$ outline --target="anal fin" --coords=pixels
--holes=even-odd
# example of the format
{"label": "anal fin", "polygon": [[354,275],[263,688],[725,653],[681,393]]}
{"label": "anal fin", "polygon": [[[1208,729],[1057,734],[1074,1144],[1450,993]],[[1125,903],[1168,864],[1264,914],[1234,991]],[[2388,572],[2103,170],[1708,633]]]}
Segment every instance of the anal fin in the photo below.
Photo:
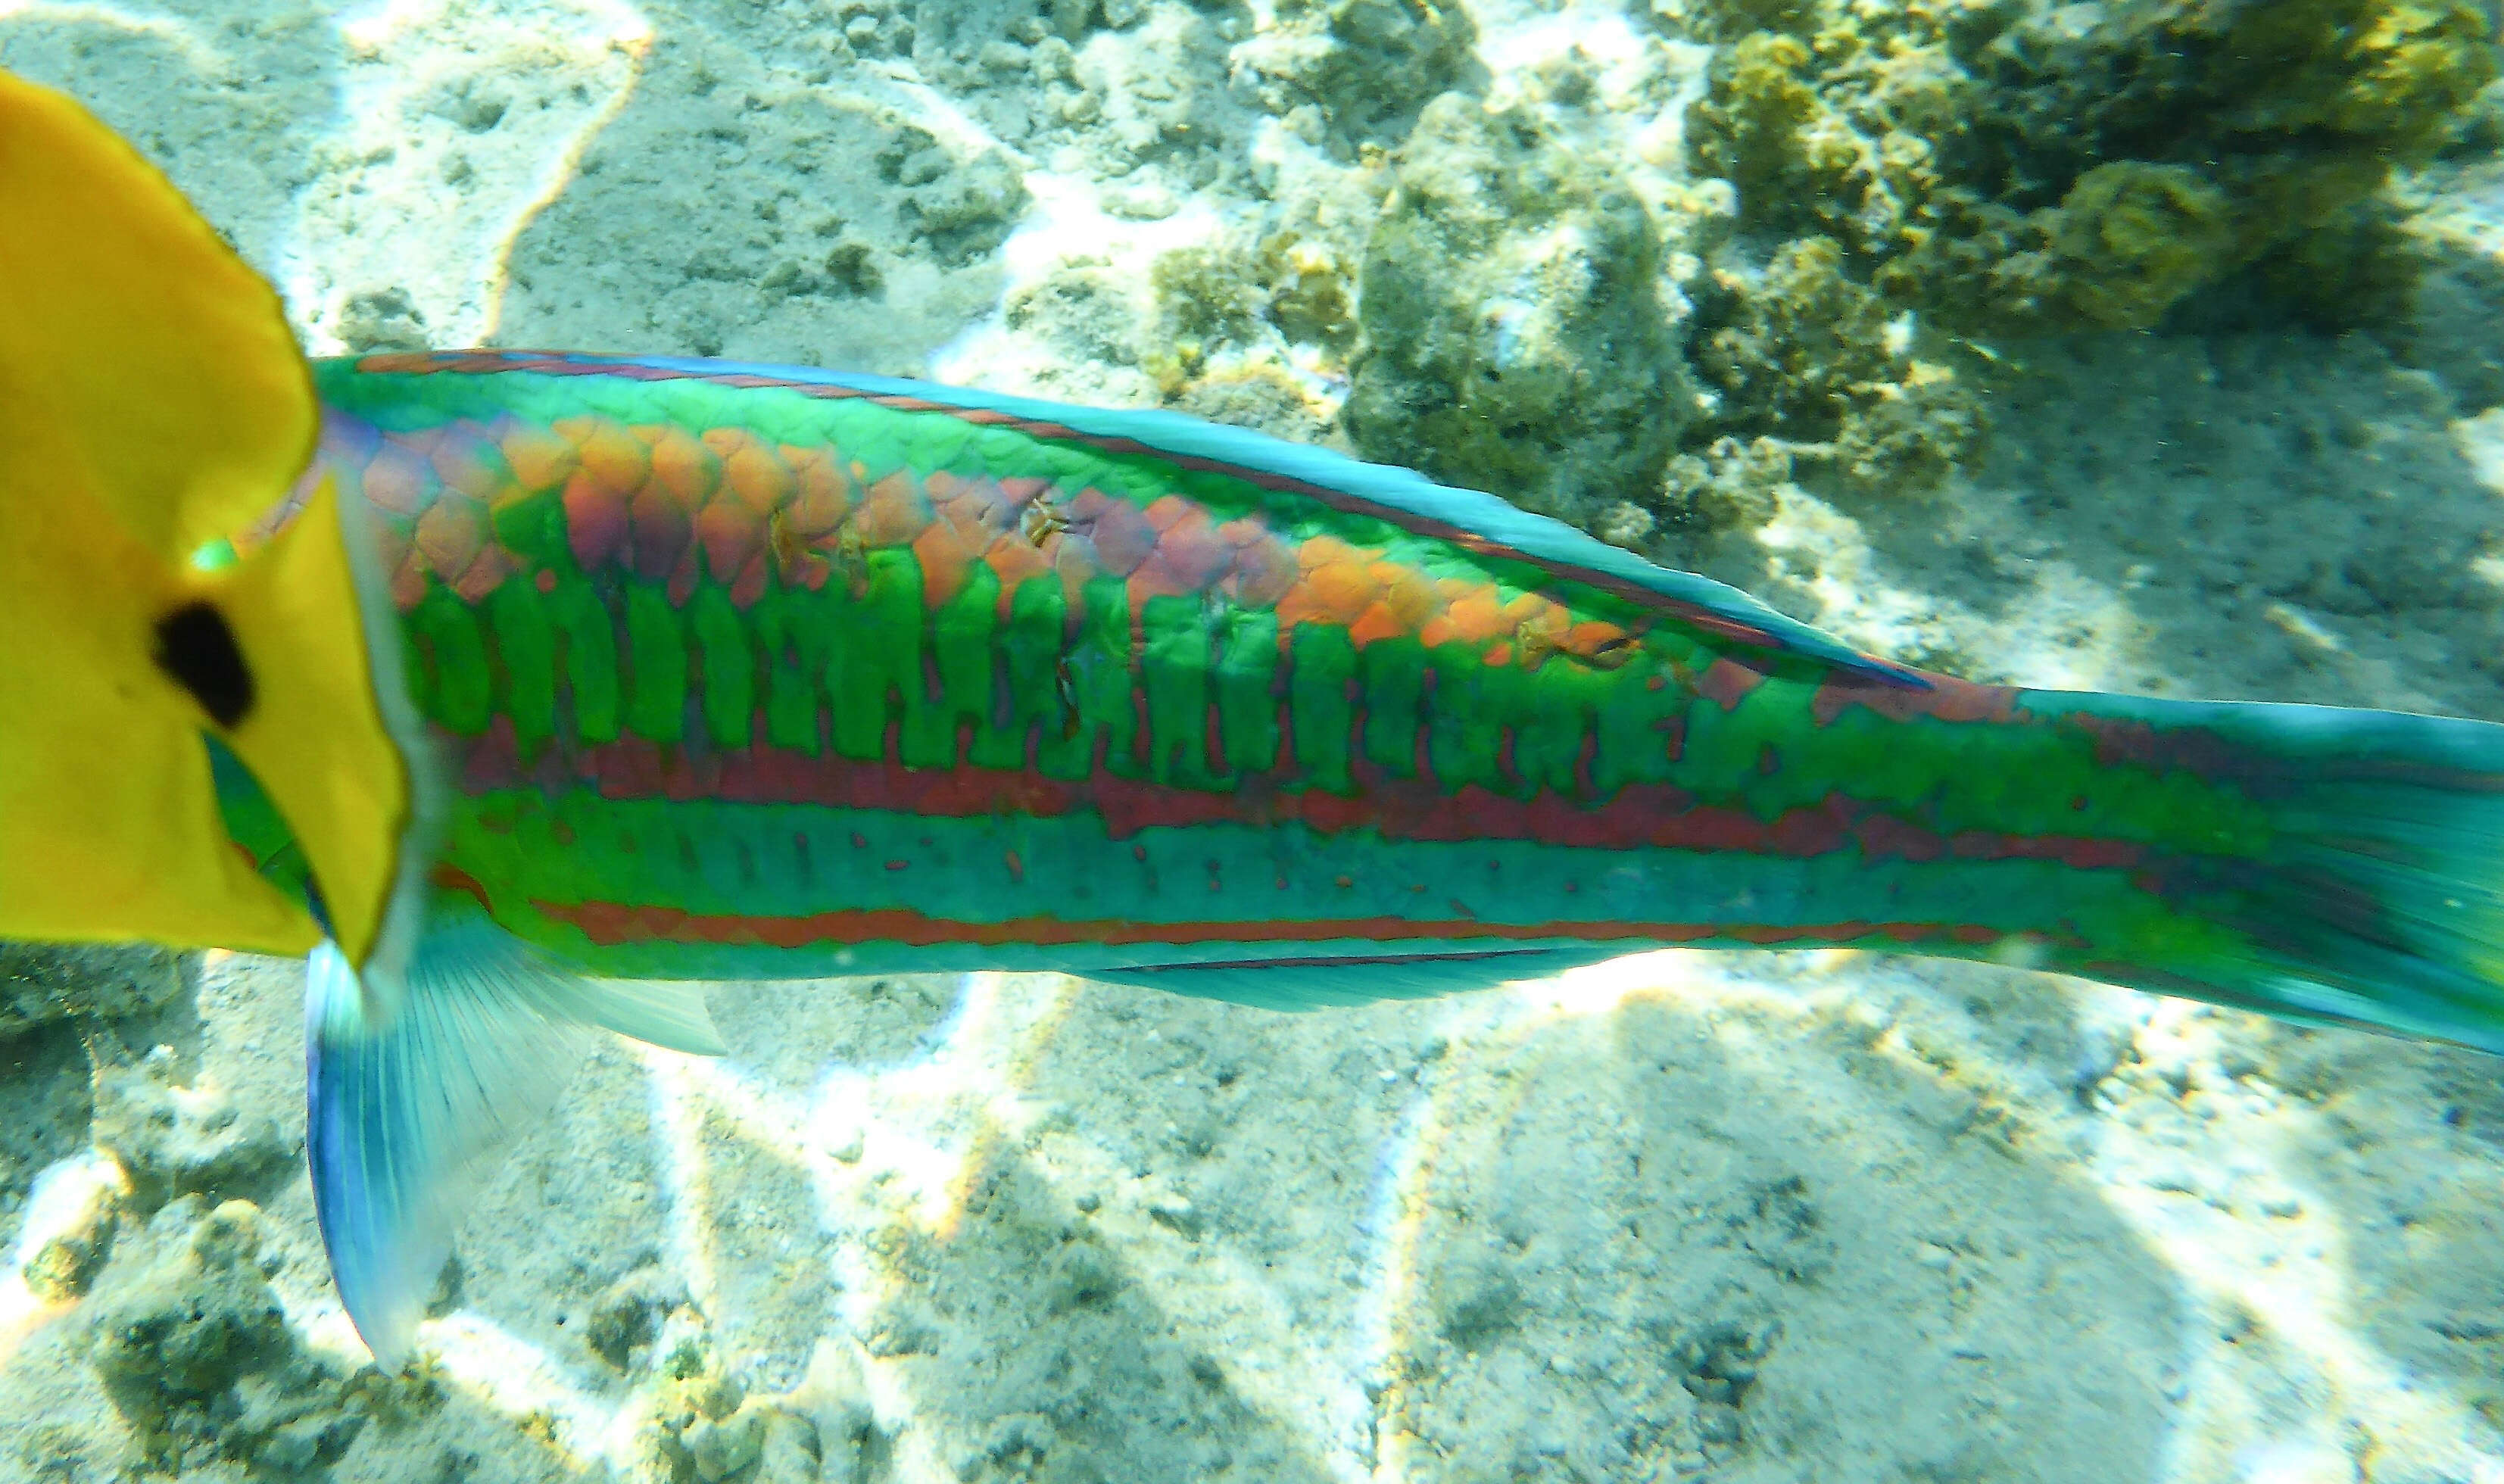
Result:
{"label": "anal fin", "polygon": [[1094,980],[1284,1011],[1299,1011],[1396,999],[1432,997],[1544,977],[1642,949],[1645,945],[1487,946],[1455,944],[1435,949],[1398,950],[1380,946],[1331,946],[1269,956],[1085,968],[1073,971]]}
{"label": "anal fin", "polygon": [[325,941],[308,959],[308,1156],[317,1213],[343,1306],[380,1362],[389,1368],[404,1360],[462,1215],[498,1154],[547,1112],[585,1058],[595,1027],[701,1055],[721,1052],[697,984],[585,980],[560,969],[476,914],[455,910],[430,921],[404,973],[370,968],[363,978],[334,945]]}

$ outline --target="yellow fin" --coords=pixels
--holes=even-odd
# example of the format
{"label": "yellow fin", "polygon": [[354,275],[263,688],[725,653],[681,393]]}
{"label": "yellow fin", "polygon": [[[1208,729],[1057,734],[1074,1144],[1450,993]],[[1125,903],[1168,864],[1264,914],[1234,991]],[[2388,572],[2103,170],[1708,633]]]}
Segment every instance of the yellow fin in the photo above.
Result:
{"label": "yellow fin", "polygon": [[11,287],[0,320],[0,390],[10,419],[43,416],[60,430],[91,494],[147,548],[176,561],[244,526],[271,506],[311,457],[319,418],[309,373],[275,292],[202,221],[162,174],[69,97],[0,73],[0,282]]}
{"label": "yellow fin", "polygon": [[[355,959],[370,950],[408,811],[407,769],[386,731],[366,671],[363,633],[334,504],[322,493],[289,540],[217,573],[195,570],[190,556],[272,508],[310,461],[319,413],[309,375],[275,293],[217,237],[159,172],[67,97],[0,74],[0,936],[146,940],[304,952],[320,936],[305,911],[256,876],[224,836],[200,733],[217,730],[261,777],[304,846]],[[171,621],[188,614],[230,638],[248,705],[219,704],[163,663]]]}
{"label": "yellow fin", "polygon": [[269,543],[206,581],[246,657],[257,657],[255,707],[237,725],[221,733],[287,820],[325,897],[333,935],[351,962],[363,965],[375,944],[401,866],[399,847],[412,814],[410,765],[376,708],[374,665],[345,542],[363,535],[344,529],[334,479],[326,475],[296,516]]}

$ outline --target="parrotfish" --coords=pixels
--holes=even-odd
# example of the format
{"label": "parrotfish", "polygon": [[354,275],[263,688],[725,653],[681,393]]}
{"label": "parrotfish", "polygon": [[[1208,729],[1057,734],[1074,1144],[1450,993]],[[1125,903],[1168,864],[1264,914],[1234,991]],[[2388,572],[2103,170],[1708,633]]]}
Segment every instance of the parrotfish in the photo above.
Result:
{"label": "parrotfish", "polygon": [[[464,1179],[556,1094],[590,1025],[695,1053],[717,1049],[693,982],[974,969],[1047,970],[1287,1010],[1471,989],[1653,947],[1839,948],[2017,963],[2264,1013],[2504,1051],[2504,726],[2390,711],[2164,700],[1979,684],[1869,656],[1711,579],[1666,569],[1488,495],[1168,412],[1095,409],[876,376],[681,359],[481,350],[314,362],[302,395],[311,458],[296,480],[292,341],[247,385],[210,375],[246,336],[198,328],[199,385],[157,389],[220,415],[163,429],[160,464],[60,518],[61,455],[103,446],[141,407],[67,310],[53,339],[0,341],[0,377],[76,350],[93,374],[0,428],[0,590],[13,617],[0,668],[0,931],[28,936],[135,936],[308,953],[308,1163],[342,1302],[378,1356],[404,1355],[448,1242]],[[151,483],[256,416],[275,431],[256,466],[267,504]],[[106,682],[147,704],[145,750],[41,719]],[[146,786],[178,811],[138,820],[25,791],[28,777],[64,790]],[[72,662],[18,653],[58,627],[124,637]],[[82,566],[102,535],[156,530],[127,569]],[[156,212],[181,203],[131,156],[119,166]],[[199,298],[253,298],[178,261]],[[330,712],[268,706],[318,693]]]}

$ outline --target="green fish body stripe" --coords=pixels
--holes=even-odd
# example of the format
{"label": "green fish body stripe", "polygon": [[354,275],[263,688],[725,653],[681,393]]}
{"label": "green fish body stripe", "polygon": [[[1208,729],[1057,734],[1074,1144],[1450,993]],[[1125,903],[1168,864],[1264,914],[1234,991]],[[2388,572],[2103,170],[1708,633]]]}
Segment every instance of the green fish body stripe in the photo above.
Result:
{"label": "green fish body stripe", "polygon": [[1485,496],[1171,414],[1074,408],[918,383],[705,362],[478,352],[321,362],[325,470],[376,512],[417,703],[441,734],[460,788],[437,879],[526,941],[593,973],[658,978],[770,977],[952,967],[1056,968],[1282,1004],[1438,990],[1646,945],[1837,946],[2019,960],[2314,1020],[2362,1023],[2504,1049],[2496,1012],[2504,731],[2481,723],[2326,708],[2179,703],[1986,687],[1872,659],[1704,578],[1667,571]]}

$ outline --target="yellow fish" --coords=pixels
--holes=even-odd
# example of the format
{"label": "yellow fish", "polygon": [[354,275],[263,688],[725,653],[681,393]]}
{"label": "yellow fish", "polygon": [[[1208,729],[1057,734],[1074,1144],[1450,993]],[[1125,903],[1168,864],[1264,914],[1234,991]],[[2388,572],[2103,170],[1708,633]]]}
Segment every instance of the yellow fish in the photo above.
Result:
{"label": "yellow fish", "polygon": [[260,778],[314,866],[332,937],[361,964],[378,946],[412,811],[411,769],[384,715],[363,627],[337,617],[362,612],[345,512],[327,483],[282,537],[246,560],[209,570],[196,556],[269,511],[310,463],[319,419],[310,373],[275,293],[199,218],[161,173],[70,98],[0,72],[0,937],[153,941],[302,955],[323,937],[311,912],[256,873],[223,827],[203,736],[220,738]]}

